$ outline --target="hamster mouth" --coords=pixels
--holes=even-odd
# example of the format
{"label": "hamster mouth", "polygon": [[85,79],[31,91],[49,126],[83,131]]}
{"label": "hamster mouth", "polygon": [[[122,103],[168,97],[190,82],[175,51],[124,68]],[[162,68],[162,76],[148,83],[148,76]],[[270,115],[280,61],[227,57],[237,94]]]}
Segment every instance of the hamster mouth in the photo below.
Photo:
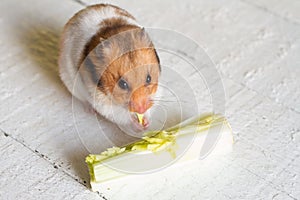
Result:
{"label": "hamster mouth", "polygon": [[138,129],[143,130],[147,129],[149,126],[149,122],[147,118],[144,114],[140,114],[135,112],[133,113],[131,114],[133,115],[131,115],[133,123]]}
{"label": "hamster mouth", "polygon": [[135,113],[139,124],[143,125],[144,119],[144,114]]}

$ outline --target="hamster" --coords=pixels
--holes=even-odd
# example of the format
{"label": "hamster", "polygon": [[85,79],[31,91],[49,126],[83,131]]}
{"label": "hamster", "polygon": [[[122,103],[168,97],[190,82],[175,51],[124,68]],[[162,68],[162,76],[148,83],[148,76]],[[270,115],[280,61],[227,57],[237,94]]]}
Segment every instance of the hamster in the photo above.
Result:
{"label": "hamster", "polygon": [[126,11],[116,6],[105,4],[98,4],[89,6],[75,14],[68,22],[65,26],[62,35],[60,44],[59,65],[59,71],[61,79],[71,93],[84,104],[91,107],[98,113],[114,123],[121,125],[129,125],[144,130],[150,125],[150,111],[155,101],[154,99],[158,92],[159,87],[158,82],[161,71],[160,60],[152,42],[145,30],[138,24],[133,16]]}

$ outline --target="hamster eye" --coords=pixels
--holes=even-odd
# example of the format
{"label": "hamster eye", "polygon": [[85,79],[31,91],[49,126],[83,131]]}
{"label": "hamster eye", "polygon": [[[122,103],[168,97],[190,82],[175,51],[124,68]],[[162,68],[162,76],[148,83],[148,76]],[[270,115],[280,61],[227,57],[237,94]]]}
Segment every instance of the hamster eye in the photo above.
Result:
{"label": "hamster eye", "polygon": [[127,82],[121,78],[118,82],[118,86],[122,89],[124,90],[128,90],[129,88],[129,86]]}
{"label": "hamster eye", "polygon": [[151,80],[151,76],[148,74],[146,78],[146,83],[149,84],[150,84]]}

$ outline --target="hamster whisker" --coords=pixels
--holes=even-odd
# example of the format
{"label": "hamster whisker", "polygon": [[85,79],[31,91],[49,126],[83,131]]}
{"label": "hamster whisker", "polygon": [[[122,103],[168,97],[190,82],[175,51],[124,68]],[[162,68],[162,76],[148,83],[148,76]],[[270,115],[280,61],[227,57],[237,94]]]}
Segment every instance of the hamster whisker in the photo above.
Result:
{"label": "hamster whisker", "polygon": [[176,99],[178,98],[174,98],[162,97],[153,97],[153,99]]}
{"label": "hamster whisker", "polygon": [[177,102],[180,103],[178,102],[183,103],[192,103],[190,101],[178,100],[179,101],[175,100],[174,101],[172,100],[152,100],[150,101],[157,102],[163,102],[168,103],[173,102]]}
{"label": "hamster whisker", "polygon": [[161,102],[179,102],[175,100],[158,100],[160,99],[154,100],[153,99],[150,101]]}
{"label": "hamster whisker", "polygon": [[180,99],[176,98],[152,98],[150,99],[157,100],[165,100],[176,101],[180,101]]}

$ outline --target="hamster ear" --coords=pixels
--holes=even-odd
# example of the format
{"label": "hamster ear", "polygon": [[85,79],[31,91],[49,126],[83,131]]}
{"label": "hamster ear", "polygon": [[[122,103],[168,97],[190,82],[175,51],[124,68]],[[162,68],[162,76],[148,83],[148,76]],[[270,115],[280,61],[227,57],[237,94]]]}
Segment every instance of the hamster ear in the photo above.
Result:
{"label": "hamster ear", "polygon": [[107,39],[100,37],[99,40],[100,41],[98,45],[98,50],[102,51],[100,52],[104,52],[108,54],[109,54],[110,48],[111,50],[110,46],[111,46],[109,39]]}
{"label": "hamster ear", "polygon": [[140,29],[139,28],[137,35],[138,41],[142,42],[140,43],[147,46],[152,46],[152,43],[150,38],[144,27]]}
{"label": "hamster ear", "polygon": [[148,36],[146,32],[144,27],[143,26],[140,30],[140,34],[141,38],[144,38]]}
{"label": "hamster ear", "polygon": [[109,62],[113,60],[120,56],[119,54],[119,50],[120,48],[113,37],[112,37],[107,39],[105,38],[99,38],[100,42],[97,47],[97,54],[102,58],[100,59],[107,60],[107,59],[110,60],[106,62]]}
{"label": "hamster ear", "polygon": [[100,37],[99,40],[100,43],[105,40],[103,37]]}

